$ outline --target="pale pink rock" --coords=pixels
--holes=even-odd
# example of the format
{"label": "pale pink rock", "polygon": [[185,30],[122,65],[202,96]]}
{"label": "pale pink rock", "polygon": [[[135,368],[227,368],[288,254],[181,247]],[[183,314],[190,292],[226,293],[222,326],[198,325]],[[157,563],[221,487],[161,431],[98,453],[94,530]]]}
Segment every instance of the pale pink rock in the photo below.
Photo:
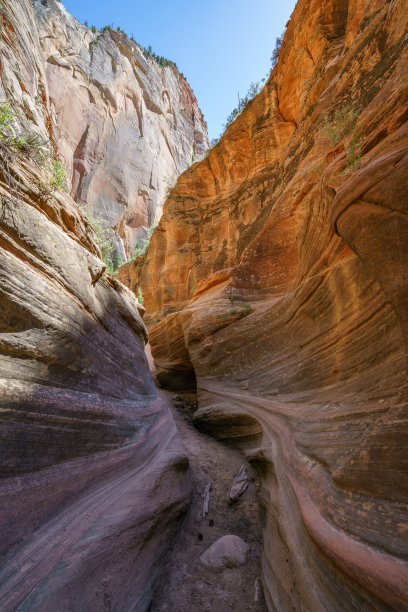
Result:
{"label": "pale pink rock", "polygon": [[221,570],[242,565],[246,562],[248,550],[248,546],[243,539],[235,535],[225,535],[212,544],[200,557],[200,561],[202,565],[209,569],[216,570]]}

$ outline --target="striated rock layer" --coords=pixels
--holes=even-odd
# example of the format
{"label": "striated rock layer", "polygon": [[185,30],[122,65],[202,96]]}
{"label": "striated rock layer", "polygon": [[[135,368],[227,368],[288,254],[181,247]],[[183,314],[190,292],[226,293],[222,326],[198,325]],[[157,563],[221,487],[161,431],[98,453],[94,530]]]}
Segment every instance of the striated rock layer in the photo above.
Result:
{"label": "striated rock layer", "polygon": [[[94,235],[67,194],[56,190],[49,175],[53,165],[41,155],[36,134],[44,141],[53,137],[47,98],[47,83],[30,0],[10,0],[1,3],[1,99],[11,99],[12,118],[5,119],[5,107],[1,105],[0,176],[0,472],[0,610],[72,611],[112,609],[119,610],[147,610],[150,601],[152,585],[181,516],[188,505],[190,488],[187,460],[179,446],[174,423],[165,402],[158,396],[145,358],[144,347],[147,336],[139,305],[133,294],[119,282],[106,276]],[[28,144],[17,146],[6,134],[15,134]]]}
{"label": "striated rock layer", "polygon": [[209,157],[182,174],[168,201],[145,258],[121,269],[121,277],[132,289],[143,288],[152,349],[160,382],[172,387],[197,384],[200,405],[194,420],[205,431],[240,446],[263,476],[264,538],[263,581],[269,610],[405,610],[408,606],[408,442],[407,395],[408,297],[408,7],[404,0],[381,1],[299,0],[287,29],[278,62],[265,87],[226,132]]}
{"label": "striated rock layer", "polygon": [[72,198],[87,204],[91,211],[102,215],[121,238],[119,248],[123,260],[146,235],[146,228],[159,221],[166,193],[179,174],[195,160],[201,158],[208,145],[207,126],[190,86],[172,63],[165,67],[159,66],[153,58],[145,58],[141,48],[120,31],[93,32],[79,23],[58,0],[33,0],[47,80],[51,118],[58,150],[67,172]]}

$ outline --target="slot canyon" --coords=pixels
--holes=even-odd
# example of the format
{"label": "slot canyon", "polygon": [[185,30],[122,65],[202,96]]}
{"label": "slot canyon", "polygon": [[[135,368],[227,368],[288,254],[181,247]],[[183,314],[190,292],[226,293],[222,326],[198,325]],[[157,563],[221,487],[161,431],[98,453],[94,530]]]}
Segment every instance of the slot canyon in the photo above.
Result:
{"label": "slot canyon", "polygon": [[[276,63],[263,86],[211,147],[206,123],[192,88],[173,62],[153,57],[119,29],[93,32],[71,16],[59,0],[0,0],[0,297],[1,523],[0,606],[1,611],[81,612],[308,611],[404,611],[408,610],[408,5],[406,0],[299,0],[288,23]],[[117,266],[107,266],[98,232],[103,224]]]}

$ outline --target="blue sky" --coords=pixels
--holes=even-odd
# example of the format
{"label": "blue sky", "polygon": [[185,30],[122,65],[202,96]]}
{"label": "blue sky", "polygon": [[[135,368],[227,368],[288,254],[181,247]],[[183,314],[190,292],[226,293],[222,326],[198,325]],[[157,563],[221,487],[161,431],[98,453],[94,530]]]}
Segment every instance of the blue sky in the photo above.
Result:
{"label": "blue sky", "polygon": [[62,0],[65,6],[82,24],[85,20],[99,28],[111,23],[124,29],[130,36],[133,32],[136,41],[144,46],[151,45],[155,52],[176,62],[179,69],[186,77],[192,87],[207,121],[210,138],[218,136],[228,115],[237,103],[238,91],[242,98],[246,93],[251,81],[258,81],[269,72],[271,55],[276,37],[280,35],[296,4],[296,0],[207,0],[203,2],[180,0],[122,0],[114,2],[106,0]]}

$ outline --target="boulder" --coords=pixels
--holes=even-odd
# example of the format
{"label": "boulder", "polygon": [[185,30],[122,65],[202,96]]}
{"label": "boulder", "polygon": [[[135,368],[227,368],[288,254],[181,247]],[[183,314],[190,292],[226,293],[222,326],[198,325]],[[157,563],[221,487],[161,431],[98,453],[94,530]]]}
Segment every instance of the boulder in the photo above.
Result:
{"label": "boulder", "polygon": [[242,494],[247,490],[249,483],[249,475],[244,464],[240,469],[235,477],[230,491],[229,498],[229,503],[233,503],[237,501]]}
{"label": "boulder", "polygon": [[248,549],[248,545],[239,537],[235,535],[225,535],[212,544],[201,556],[200,561],[202,565],[209,569],[216,570],[222,570],[228,568],[236,567],[246,563]]}

